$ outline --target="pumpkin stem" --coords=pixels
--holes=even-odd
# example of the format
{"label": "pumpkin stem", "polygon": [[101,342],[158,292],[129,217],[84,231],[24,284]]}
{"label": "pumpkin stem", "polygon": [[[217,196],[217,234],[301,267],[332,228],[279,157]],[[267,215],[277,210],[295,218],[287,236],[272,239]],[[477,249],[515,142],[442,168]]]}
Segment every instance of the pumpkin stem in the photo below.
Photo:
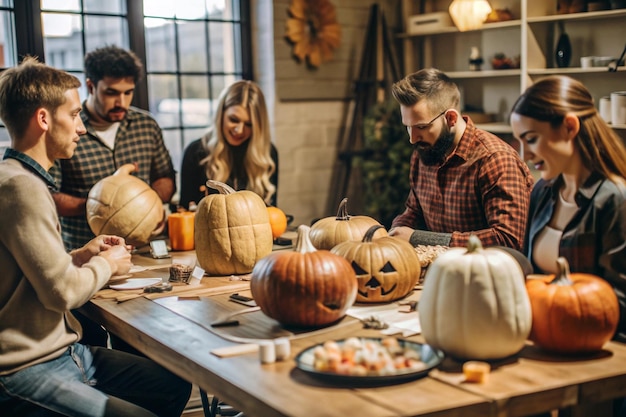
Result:
{"label": "pumpkin stem", "polygon": [[218,181],[212,180],[207,180],[206,185],[211,188],[218,190],[220,194],[233,194],[236,192],[233,188],[226,184]]}
{"label": "pumpkin stem", "polygon": [[380,225],[372,225],[366,232],[362,240],[362,242],[371,242],[373,239],[374,234],[375,234],[378,229],[384,228],[384,226]]}
{"label": "pumpkin stem", "polygon": [[574,285],[570,278],[570,270],[569,265],[565,257],[560,257],[556,260],[558,271],[555,277],[550,283],[551,284],[563,286]]}
{"label": "pumpkin stem", "polygon": [[343,198],[339,205],[337,213],[336,220],[348,220],[351,218],[350,217],[347,210],[347,204],[348,198]]}
{"label": "pumpkin stem", "polygon": [[135,164],[129,163],[130,164],[125,164],[121,166],[115,171],[113,175],[129,175],[136,170],[137,166]]}
{"label": "pumpkin stem", "polygon": [[297,237],[295,247],[295,252],[302,253],[308,253],[318,251],[312,243],[309,235],[310,227],[303,224],[298,226],[297,233]]}
{"label": "pumpkin stem", "polygon": [[479,251],[483,249],[482,244],[479,238],[475,235],[470,235],[467,245],[467,253],[471,253]]}

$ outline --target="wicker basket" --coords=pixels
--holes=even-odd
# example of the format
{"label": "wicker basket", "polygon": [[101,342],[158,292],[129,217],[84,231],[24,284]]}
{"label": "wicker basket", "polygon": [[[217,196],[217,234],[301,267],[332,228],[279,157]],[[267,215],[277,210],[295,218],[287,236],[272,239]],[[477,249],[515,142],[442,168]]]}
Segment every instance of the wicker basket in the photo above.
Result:
{"label": "wicker basket", "polygon": [[170,267],[170,271],[169,282],[176,282],[189,283],[193,269],[193,267],[187,265],[181,264],[174,264]]}

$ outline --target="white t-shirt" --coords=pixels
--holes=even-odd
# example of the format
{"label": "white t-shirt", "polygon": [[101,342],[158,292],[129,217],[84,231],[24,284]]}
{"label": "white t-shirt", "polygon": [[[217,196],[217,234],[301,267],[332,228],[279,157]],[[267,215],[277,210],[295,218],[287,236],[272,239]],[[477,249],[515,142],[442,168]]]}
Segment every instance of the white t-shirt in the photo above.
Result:
{"label": "white t-shirt", "polygon": [[577,204],[568,202],[564,200],[559,191],[559,197],[555,205],[555,209],[551,220],[537,236],[535,240],[532,252],[532,256],[535,263],[544,273],[550,273],[554,274],[558,272],[556,260],[559,256],[559,250],[561,237],[564,229],[576,213],[578,209]]}
{"label": "white t-shirt", "polygon": [[110,149],[114,149],[115,139],[120,123],[116,122],[117,123],[113,123],[106,128],[102,129],[103,128],[94,128],[98,136]]}

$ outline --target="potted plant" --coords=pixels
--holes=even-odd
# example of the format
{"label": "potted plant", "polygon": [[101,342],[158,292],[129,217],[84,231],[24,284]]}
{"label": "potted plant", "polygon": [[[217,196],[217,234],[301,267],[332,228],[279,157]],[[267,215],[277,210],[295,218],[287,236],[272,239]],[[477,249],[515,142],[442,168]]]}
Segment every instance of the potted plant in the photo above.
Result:
{"label": "potted plant", "polygon": [[413,149],[409,142],[406,129],[402,124],[399,106],[394,99],[375,104],[368,113],[363,122],[364,149],[360,156],[355,157],[355,164],[359,165],[363,174],[363,208],[366,214],[376,219],[388,229],[393,219],[404,210],[404,206],[409,190],[409,180],[410,160]]}

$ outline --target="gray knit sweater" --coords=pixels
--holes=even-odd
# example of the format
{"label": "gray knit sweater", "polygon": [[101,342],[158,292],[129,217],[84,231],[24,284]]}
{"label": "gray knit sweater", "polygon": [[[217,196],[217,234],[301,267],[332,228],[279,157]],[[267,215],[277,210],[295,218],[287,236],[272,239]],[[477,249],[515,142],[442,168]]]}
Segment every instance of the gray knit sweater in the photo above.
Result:
{"label": "gray knit sweater", "polygon": [[81,267],[74,266],[71,255],[65,252],[61,237],[59,221],[53,200],[45,183],[41,178],[13,158],[0,162],[0,315],[0,375],[9,374],[29,366],[50,360],[59,356],[73,343],[80,339],[81,327],[68,311],[84,304],[107,282],[111,275],[110,265],[103,257],[95,256]]}

